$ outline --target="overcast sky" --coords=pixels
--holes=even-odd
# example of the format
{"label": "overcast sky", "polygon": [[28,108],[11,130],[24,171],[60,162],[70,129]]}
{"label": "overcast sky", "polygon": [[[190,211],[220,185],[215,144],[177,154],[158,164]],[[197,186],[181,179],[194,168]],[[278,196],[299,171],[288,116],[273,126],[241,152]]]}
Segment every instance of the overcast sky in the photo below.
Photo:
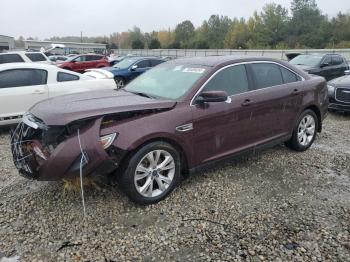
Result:
{"label": "overcast sky", "polygon": [[[173,28],[180,22],[188,19],[198,26],[212,14],[226,15],[230,17],[249,17],[256,10],[260,11],[265,4],[273,2],[280,4],[289,9],[291,0],[167,0],[53,0],[3,0],[0,4],[1,8],[0,25],[0,34],[17,37],[21,35],[26,38],[32,36],[41,39],[56,36],[80,35],[81,30],[85,36],[109,35],[114,32],[126,31],[136,25],[146,32],[163,29]],[[315,0],[322,11],[330,16],[336,15],[339,11],[350,12],[350,0]]]}

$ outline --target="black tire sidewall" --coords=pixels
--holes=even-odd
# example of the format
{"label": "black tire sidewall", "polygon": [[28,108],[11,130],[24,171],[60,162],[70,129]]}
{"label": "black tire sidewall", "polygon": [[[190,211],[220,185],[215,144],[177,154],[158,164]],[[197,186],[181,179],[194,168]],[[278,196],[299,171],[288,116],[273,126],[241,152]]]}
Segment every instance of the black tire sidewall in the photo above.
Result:
{"label": "black tire sidewall", "polygon": [[[169,144],[164,142],[153,142],[143,146],[138,150],[129,158],[128,163],[126,163],[124,171],[123,171],[119,180],[121,184],[122,190],[135,202],[139,204],[145,205],[157,203],[169,195],[176,187],[179,181],[181,176],[180,172],[181,168],[181,164],[179,152],[173,147]],[[150,198],[145,197],[140,194],[137,190],[134,183],[134,177],[136,168],[139,163],[145,155],[154,150],[162,150],[166,151],[171,154],[174,159],[175,163],[175,172],[173,180],[170,186],[163,193],[158,196]]]}
{"label": "black tire sidewall", "polygon": [[[125,85],[125,81],[124,78],[120,77],[116,77],[114,78],[116,83],[122,81],[123,83],[123,87]],[[119,90],[121,87],[117,86]]]}
{"label": "black tire sidewall", "polygon": [[[313,110],[307,109],[299,117],[295,127],[291,141],[291,144],[292,148],[298,151],[304,151],[311,147],[316,137],[318,128],[318,120],[317,116]],[[308,145],[304,146],[300,144],[298,137],[298,128],[302,120],[306,115],[310,115],[314,118],[315,124],[315,132],[313,137],[311,141]]]}

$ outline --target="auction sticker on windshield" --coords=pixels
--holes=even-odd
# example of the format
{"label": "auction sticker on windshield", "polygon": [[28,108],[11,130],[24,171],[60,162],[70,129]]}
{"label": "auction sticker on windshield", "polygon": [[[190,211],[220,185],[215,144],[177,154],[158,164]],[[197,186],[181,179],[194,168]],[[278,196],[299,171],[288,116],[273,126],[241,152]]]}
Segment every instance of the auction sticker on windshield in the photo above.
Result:
{"label": "auction sticker on windshield", "polygon": [[206,70],[203,68],[184,68],[182,72],[191,73],[196,73],[201,74]]}

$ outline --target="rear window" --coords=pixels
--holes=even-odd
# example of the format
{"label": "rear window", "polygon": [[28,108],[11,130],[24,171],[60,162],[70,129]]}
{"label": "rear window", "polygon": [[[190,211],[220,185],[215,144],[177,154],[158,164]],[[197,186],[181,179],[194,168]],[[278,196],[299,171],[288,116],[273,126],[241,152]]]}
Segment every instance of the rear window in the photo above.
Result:
{"label": "rear window", "polygon": [[285,83],[289,83],[296,82],[300,80],[300,77],[294,73],[287,69],[283,67],[280,67],[282,75],[284,82]]}
{"label": "rear window", "polygon": [[24,62],[24,61],[20,55],[16,54],[0,54],[0,64],[7,63]]}
{"label": "rear window", "polygon": [[71,74],[62,72],[58,72],[57,76],[57,80],[58,82],[75,81],[80,79],[79,76],[78,76]]}
{"label": "rear window", "polygon": [[33,62],[47,61],[45,57],[45,56],[40,53],[26,53],[25,55]]}
{"label": "rear window", "polygon": [[33,69],[14,69],[12,70],[8,70],[0,72],[0,88],[6,88],[15,87],[28,86],[43,85],[47,83],[47,71],[45,70]]}
{"label": "rear window", "polygon": [[259,63],[255,64],[251,64],[251,68],[253,73],[255,84],[255,89],[260,89],[264,88],[283,84],[284,81],[283,81],[281,72],[278,65],[269,63]]}
{"label": "rear window", "polygon": [[332,59],[332,65],[341,65],[343,63],[343,59],[339,56],[333,56]]}
{"label": "rear window", "polygon": [[151,60],[151,67],[153,67],[164,62],[165,61],[159,60]]}

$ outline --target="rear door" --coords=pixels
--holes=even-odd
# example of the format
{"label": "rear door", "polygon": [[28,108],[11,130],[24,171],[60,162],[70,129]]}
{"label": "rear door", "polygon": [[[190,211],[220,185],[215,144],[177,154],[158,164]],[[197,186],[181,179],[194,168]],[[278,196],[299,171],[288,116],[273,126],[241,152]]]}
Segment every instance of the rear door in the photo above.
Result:
{"label": "rear door", "polygon": [[[265,143],[275,139],[281,138],[289,134],[294,124],[295,118],[298,112],[297,108],[301,101],[302,95],[302,91],[296,75],[286,68],[278,64],[266,62],[256,62],[248,65],[250,74],[252,76],[254,84],[253,90],[246,97],[247,104],[246,106],[251,108],[252,115],[251,117],[254,122],[256,130],[260,130],[254,133],[254,143],[257,145]],[[296,80],[293,84],[292,79]]]}
{"label": "rear door", "polygon": [[332,78],[336,78],[344,75],[344,73],[347,68],[345,62],[344,62],[342,57],[338,55],[333,55],[332,58],[332,65],[334,68],[334,77]]}
{"label": "rear door", "polygon": [[0,118],[20,116],[32,106],[36,103],[44,99],[48,98],[47,78],[48,74],[47,70],[31,69],[13,69],[11,70],[7,70],[0,72]]}

